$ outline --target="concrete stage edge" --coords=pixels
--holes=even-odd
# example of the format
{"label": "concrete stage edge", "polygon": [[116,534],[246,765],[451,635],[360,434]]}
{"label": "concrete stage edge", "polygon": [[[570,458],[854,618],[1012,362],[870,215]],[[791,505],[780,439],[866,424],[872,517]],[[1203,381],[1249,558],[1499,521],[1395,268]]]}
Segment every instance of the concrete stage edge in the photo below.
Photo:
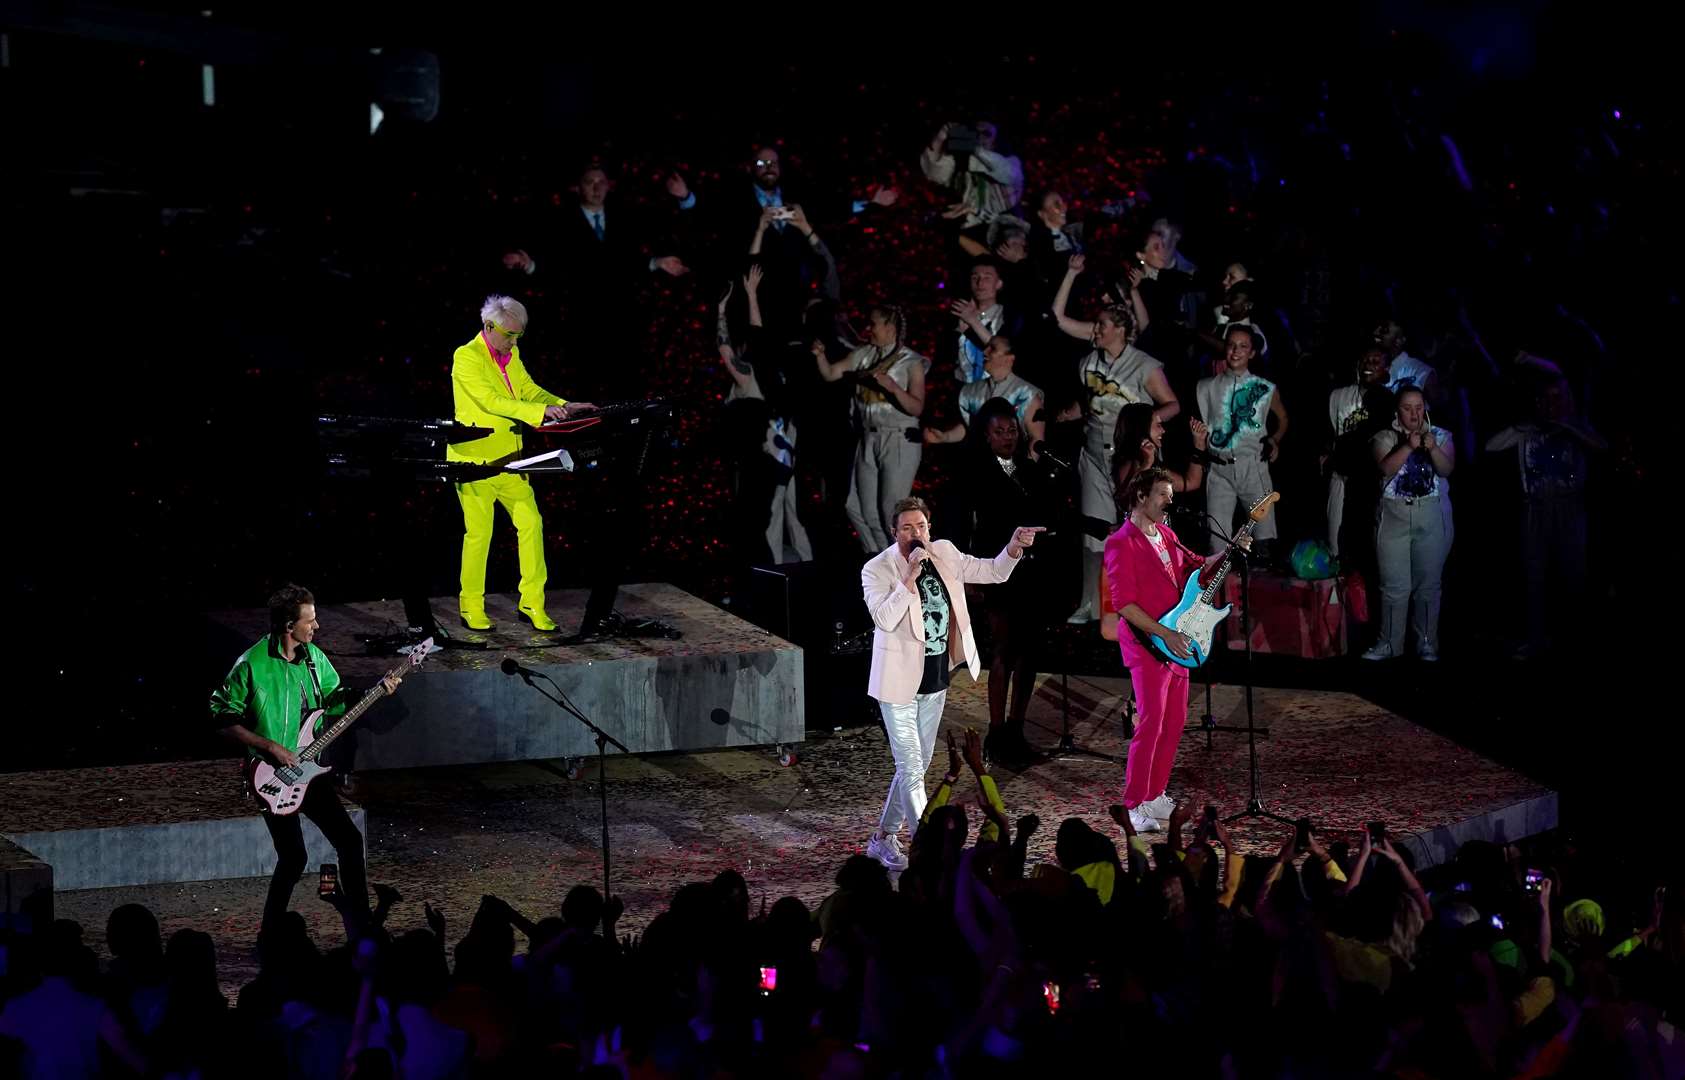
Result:
{"label": "concrete stage edge", "polygon": [[[591,732],[534,688],[499,670],[506,657],[550,678],[575,706],[633,753],[797,746],[805,735],[802,649],[666,583],[623,585],[616,609],[630,618],[659,618],[683,635],[679,638],[620,638],[574,645],[557,645],[558,635],[535,633],[516,617],[513,596],[487,596],[487,609],[495,628],[486,634],[448,627],[458,622],[455,598],[434,599],[431,606],[449,637],[472,648],[445,648],[408,676],[395,700],[379,703],[340,740],[333,762],[358,771],[506,761],[579,758],[597,752]],[[370,686],[398,660],[370,655],[361,637],[394,633],[405,621],[399,601],[373,601],[343,605],[318,605],[322,628],[316,639],[351,686]],[[211,615],[237,650],[266,631],[266,612],[248,609]],[[547,593],[549,614],[565,632],[578,629],[587,595],[582,589]],[[536,686],[555,692],[543,679]]]}

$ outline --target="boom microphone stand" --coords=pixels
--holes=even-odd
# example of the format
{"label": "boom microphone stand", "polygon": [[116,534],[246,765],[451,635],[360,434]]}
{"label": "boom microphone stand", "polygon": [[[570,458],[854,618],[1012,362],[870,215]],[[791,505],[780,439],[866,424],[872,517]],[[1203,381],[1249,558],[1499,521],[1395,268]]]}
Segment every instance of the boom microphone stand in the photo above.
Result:
{"label": "boom microphone stand", "polygon": [[[628,748],[600,728],[573,704],[549,676],[539,671],[527,668],[511,658],[502,661],[502,671],[507,675],[519,675],[525,683],[577,720],[593,733],[599,758],[599,774],[601,845],[605,901],[612,895],[610,888],[610,848],[606,778],[606,746],[612,744],[623,753],[630,754]],[[555,691],[554,695],[533,682],[534,675],[550,683]]]}

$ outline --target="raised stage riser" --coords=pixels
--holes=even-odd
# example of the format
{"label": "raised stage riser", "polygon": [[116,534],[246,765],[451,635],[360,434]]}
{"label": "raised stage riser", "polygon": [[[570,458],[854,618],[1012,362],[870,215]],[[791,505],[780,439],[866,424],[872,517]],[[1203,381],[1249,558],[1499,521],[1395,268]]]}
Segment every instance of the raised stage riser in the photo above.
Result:
{"label": "raised stage riser", "polygon": [[1465,842],[1481,841],[1504,845],[1554,829],[1559,821],[1558,794],[1553,791],[1409,836],[1407,842],[1416,858],[1416,867],[1420,869],[1448,862]]}
{"label": "raised stage riser", "polygon": [[[525,665],[549,675],[580,710],[634,753],[802,743],[804,736],[802,652],[788,647],[731,654],[709,653],[553,665],[522,656]],[[344,738],[351,744],[336,758],[362,770],[588,756],[597,752],[594,738],[584,726],[517,678],[495,670],[423,670],[408,677],[397,700],[384,703]]]}
{"label": "raised stage riser", "polygon": [[[0,837],[0,916],[9,917],[21,914],[34,898],[43,893],[49,897],[53,890],[53,867],[25,848],[4,837]],[[52,910],[49,902],[46,910]]]}
{"label": "raised stage riser", "polygon": [[[162,824],[5,834],[8,838],[51,867],[53,885],[57,891],[266,876],[275,870],[275,850],[262,820],[255,811],[247,816]],[[309,820],[301,818],[310,867],[335,860],[332,847]],[[366,837],[366,815],[360,807],[348,806],[354,823]]]}

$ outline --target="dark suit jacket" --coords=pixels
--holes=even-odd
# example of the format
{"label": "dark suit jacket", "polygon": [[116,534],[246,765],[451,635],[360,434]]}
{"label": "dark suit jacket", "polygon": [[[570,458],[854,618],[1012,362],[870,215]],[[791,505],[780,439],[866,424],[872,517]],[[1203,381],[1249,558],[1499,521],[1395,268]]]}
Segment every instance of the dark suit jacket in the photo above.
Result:
{"label": "dark suit jacket", "polygon": [[561,323],[545,327],[546,337],[561,344],[559,371],[574,397],[601,401],[643,396],[640,322],[638,309],[640,289],[651,279],[650,258],[678,253],[681,212],[664,194],[648,208],[637,207],[611,196],[604,202],[604,235],[600,240],[576,199],[566,199],[561,206],[543,206],[525,216],[513,247],[526,250],[536,265],[531,276],[516,272],[508,288],[542,290],[545,300],[559,303]]}
{"label": "dark suit jacket", "polygon": [[[1007,476],[981,438],[981,433],[971,433],[961,451],[965,458],[961,474],[965,515],[970,521],[969,547],[973,550],[994,550],[1006,547],[1018,526],[1042,525],[1052,528],[1058,525],[1054,493],[1042,466],[1020,453],[1014,475]],[[1025,619],[1046,619],[1049,597],[1057,594],[1048,573],[1057,570],[1056,543],[1038,541],[1020,570],[1005,584],[984,587],[988,607],[999,606]]]}
{"label": "dark suit jacket", "polygon": [[[810,297],[821,296],[835,287],[827,282],[829,268],[801,231],[786,222],[782,229],[770,225],[763,236],[761,254],[752,257],[748,252],[762,211],[752,180],[738,178],[708,198],[704,219],[712,239],[711,275],[727,281],[738,281],[752,261],[762,266],[761,306],[768,325],[780,337],[787,336],[800,321],[802,309]],[[808,194],[784,185],[781,192],[784,206],[800,205],[823,240],[833,226],[846,218],[849,207],[819,195],[807,202]],[[734,297],[734,305],[741,304],[741,299]]]}
{"label": "dark suit jacket", "polygon": [[1176,368],[1183,363],[1192,332],[1184,325],[1183,298],[1195,285],[1190,275],[1171,269],[1160,271],[1157,279],[1143,279],[1138,288],[1149,315],[1149,324],[1135,343],[1136,347],[1148,353],[1167,367]]}
{"label": "dark suit jacket", "polygon": [[559,288],[572,317],[592,318],[594,314],[620,310],[630,304],[635,290],[649,272],[649,259],[677,252],[676,224],[622,204],[611,197],[604,205],[604,237],[599,240],[582,207],[570,200],[546,215],[534,231],[533,245],[525,248],[536,263],[535,277],[542,279],[547,287]]}

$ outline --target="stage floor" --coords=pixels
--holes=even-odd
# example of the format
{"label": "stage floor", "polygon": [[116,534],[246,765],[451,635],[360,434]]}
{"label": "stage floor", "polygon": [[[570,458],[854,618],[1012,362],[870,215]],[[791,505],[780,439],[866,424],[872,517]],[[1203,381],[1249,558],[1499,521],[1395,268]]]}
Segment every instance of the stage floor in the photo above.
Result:
{"label": "stage floor", "polygon": [[[841,860],[860,849],[878,813],[893,767],[880,731],[863,727],[805,745],[800,763],[782,768],[765,751],[727,750],[608,759],[614,886],[627,902],[626,930],[640,929],[680,884],[736,867],[768,902],[792,893],[814,906],[828,893]],[[405,896],[389,922],[395,930],[423,926],[422,900],[444,907],[453,941],[464,932],[482,893],[496,893],[533,918],[554,913],[569,886],[600,881],[596,768],[571,783],[552,762],[531,761],[359,774],[354,799],[368,810],[370,880],[395,884]],[[1463,838],[1516,839],[1556,825],[1556,793],[1351,694],[1263,688],[1254,697],[1258,721],[1274,730],[1258,744],[1263,799],[1268,809],[1290,817],[1310,815],[1326,838],[1350,837],[1368,820],[1381,820],[1414,847],[1420,864],[1437,862]],[[155,910],[167,934],[183,926],[204,929],[216,938],[224,986],[236,987],[254,974],[252,947],[266,881],[253,879],[60,893],[57,912],[81,922],[91,943],[101,947],[106,916],[118,904],[137,900]],[[1075,758],[1045,762],[1021,773],[996,770],[1012,818],[1033,811],[1044,823],[1031,845],[1032,862],[1048,860],[1058,820],[1075,814],[1112,833],[1105,807],[1119,797],[1121,766]],[[1246,736],[1218,732],[1210,750],[1198,726],[1204,703],[1198,685],[1171,785],[1173,795],[1238,811],[1248,796]],[[1118,718],[1127,685],[1123,679],[1071,678],[1072,724],[1078,743],[1114,755],[1124,750]],[[986,688],[961,674],[949,695],[945,726],[987,726]],[[1048,747],[1058,740],[1061,681],[1044,676],[1030,712],[1031,740]],[[293,897],[322,942],[336,942],[342,933],[330,909],[316,900],[308,876]],[[1274,850],[1286,832],[1274,822],[1241,822],[1234,833],[1246,850]],[[1242,691],[1219,685],[1213,699],[1219,724],[1244,723]],[[956,796],[971,803],[978,792],[968,776]],[[947,764],[940,751],[930,771],[933,785]]]}

